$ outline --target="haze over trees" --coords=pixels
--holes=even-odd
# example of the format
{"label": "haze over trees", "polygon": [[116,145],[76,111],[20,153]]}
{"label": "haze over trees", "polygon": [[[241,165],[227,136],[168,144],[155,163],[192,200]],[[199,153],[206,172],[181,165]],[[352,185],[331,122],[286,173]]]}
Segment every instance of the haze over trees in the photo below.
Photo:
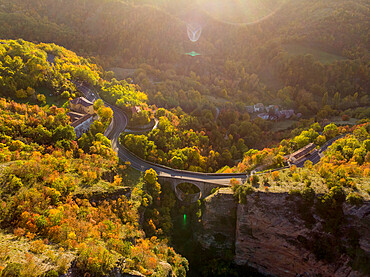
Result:
{"label": "haze over trees", "polygon": [[[138,133],[122,133],[120,143],[140,158],[177,169],[199,172],[240,173],[265,172],[260,175],[247,176],[245,184],[230,180],[236,201],[243,205],[247,200],[247,195],[255,193],[289,193],[290,197],[299,199],[301,219],[310,226],[314,210],[321,217],[324,230],[335,238],[340,238],[343,219],[343,205],[361,205],[369,201],[370,154],[369,35],[368,21],[370,10],[367,0],[314,0],[286,1],[277,12],[254,24],[232,24],[199,8],[199,0],[158,1],[152,0],[0,0],[0,276],[58,276],[65,273],[71,265],[80,275],[99,276],[120,273],[140,274],[146,276],[185,276],[189,268],[188,260],[180,255],[183,245],[176,245],[176,238],[184,228],[197,228],[203,211],[202,201],[189,205],[179,202],[167,183],[159,183],[157,174],[152,168],[141,174],[130,167],[130,163],[119,160],[104,132],[113,119],[113,111],[98,99],[93,106],[98,118],[78,141],[67,114],[69,100],[82,95],[82,89],[95,92],[105,101],[124,110],[128,117],[127,129],[145,127],[158,120],[156,128]],[[368,274],[368,257],[361,251],[357,234],[348,234],[354,249],[345,249],[339,244],[330,249],[314,244],[312,252],[323,262],[329,262],[331,252],[349,255],[350,264]],[[272,171],[288,165],[288,155],[313,142],[318,148],[336,139],[316,165],[308,160],[301,169],[294,165],[284,170]],[[208,266],[200,265],[204,274],[235,274],[226,264],[207,261]],[[201,35],[195,42],[188,39],[186,26],[192,20],[200,21]],[[183,221],[181,228],[177,227],[179,216]]]}

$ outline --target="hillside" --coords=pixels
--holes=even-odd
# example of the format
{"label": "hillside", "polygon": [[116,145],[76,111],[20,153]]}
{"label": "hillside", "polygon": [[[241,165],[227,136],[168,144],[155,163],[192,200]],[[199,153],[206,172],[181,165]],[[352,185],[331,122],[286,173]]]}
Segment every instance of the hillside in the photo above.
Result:
{"label": "hillside", "polygon": [[[109,274],[112,270],[123,272],[137,271],[146,274],[164,270],[169,267],[178,274],[186,269],[187,262],[166,245],[164,241],[156,238],[146,238],[138,223],[142,192],[132,194],[133,199],[124,195],[117,195],[116,200],[105,199],[104,201],[91,202],[76,195],[81,195],[81,189],[93,191],[95,187],[108,192],[118,192],[126,183],[127,167],[119,163],[110,145],[110,141],[97,132],[88,146],[83,140],[76,141],[73,128],[69,126],[69,120],[63,108],[30,106],[0,99],[1,128],[1,149],[0,160],[2,164],[0,183],[1,187],[1,213],[0,224],[3,234],[1,240],[1,263],[3,274],[15,274],[23,276],[38,276],[48,270],[49,274],[64,274],[71,266],[75,272],[88,272],[93,275]],[[24,250],[20,254],[12,254],[5,249],[12,249],[16,245]],[[89,151],[82,150],[87,146]]]}
{"label": "hillside", "polygon": [[[369,106],[367,91],[369,76],[368,63],[368,27],[365,20],[368,10],[365,1],[357,1],[352,6],[348,0],[334,1],[288,1],[272,16],[258,23],[250,25],[234,25],[221,22],[201,10],[195,1],[128,1],[61,1],[48,0],[12,1],[2,0],[2,35],[6,37],[57,43],[72,49],[109,69],[113,68],[119,76],[135,83],[148,95],[148,103],[169,109],[180,107],[184,111],[198,119],[188,127],[196,131],[204,131],[217,152],[226,156],[232,146],[237,147],[240,138],[248,148],[262,148],[278,142],[289,135],[289,128],[283,128],[281,133],[270,132],[271,122],[260,120],[246,111],[245,106],[260,103],[267,105],[279,105],[281,109],[294,109],[296,114],[301,114],[306,118],[318,116],[316,120],[322,120],[345,114],[356,113],[355,108]],[[187,38],[186,24],[200,21],[203,34],[195,44]],[[194,58],[184,54],[194,51],[202,54]],[[246,127],[252,130],[252,135],[241,135]],[[224,143],[223,138],[232,134],[231,143]],[[242,158],[242,152],[232,156],[234,160]],[[263,136],[264,140],[254,139]]]}
{"label": "hillside", "polygon": [[[370,7],[367,0],[278,0],[249,1],[203,0],[0,0],[0,276],[180,276],[257,276],[261,273],[291,276],[321,275],[358,276],[369,273],[369,242],[366,233],[370,195],[370,114],[369,25]],[[80,101],[88,105],[88,114],[75,114],[71,102]],[[185,177],[184,169],[189,176],[201,176],[207,189],[202,190]],[[75,116],[89,117],[87,130],[77,131]],[[230,188],[217,188],[218,173],[231,174],[222,176]],[[191,202],[189,193],[200,197]],[[149,161],[160,165],[151,169]],[[156,172],[162,166],[173,168]]]}

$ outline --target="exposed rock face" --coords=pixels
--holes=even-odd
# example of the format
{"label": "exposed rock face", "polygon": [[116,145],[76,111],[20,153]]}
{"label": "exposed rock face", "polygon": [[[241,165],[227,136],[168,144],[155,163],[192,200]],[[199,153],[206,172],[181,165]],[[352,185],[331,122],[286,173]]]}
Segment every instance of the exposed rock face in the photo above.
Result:
{"label": "exposed rock face", "polygon": [[202,218],[203,229],[200,235],[198,233],[198,239],[202,246],[207,249],[215,249],[216,251],[224,254],[226,250],[234,251],[236,224],[236,216],[237,204],[234,200],[232,191],[226,188],[222,188],[215,193],[205,199],[205,205]]}
{"label": "exposed rock face", "polygon": [[[340,233],[335,236],[323,230],[323,220],[314,213],[314,223],[308,226],[299,213],[296,200],[292,200],[287,194],[255,193],[247,197],[247,205],[232,204],[232,191],[223,189],[205,201],[205,211],[202,218],[205,235],[201,236],[199,240],[206,239],[202,244],[205,248],[213,247],[220,249],[224,247],[232,249],[231,242],[234,238],[235,252],[234,261],[240,265],[247,265],[255,268],[266,275],[285,276],[366,276],[351,268],[351,258],[342,250],[335,249],[351,249],[352,243],[350,230],[356,230],[359,235],[355,249],[360,252],[367,262],[370,255],[370,204],[367,203],[360,207],[344,205],[343,210],[345,220],[340,228]],[[216,237],[221,235],[228,239],[218,247]],[[233,211],[237,207],[236,218],[234,222],[236,229],[232,227]],[[327,249],[333,253],[326,254]],[[364,260],[362,257],[361,263],[363,267]],[[318,258],[323,250],[322,258]],[[225,221],[225,216],[230,218]]]}

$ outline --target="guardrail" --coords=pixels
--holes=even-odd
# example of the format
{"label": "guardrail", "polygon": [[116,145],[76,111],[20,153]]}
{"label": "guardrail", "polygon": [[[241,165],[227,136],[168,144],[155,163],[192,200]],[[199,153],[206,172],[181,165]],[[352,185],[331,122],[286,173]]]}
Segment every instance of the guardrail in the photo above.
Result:
{"label": "guardrail", "polygon": [[112,117],[112,119],[109,125],[104,132],[104,136],[109,137],[110,133],[113,131],[114,123],[114,117]]}
{"label": "guardrail", "polygon": [[[125,156],[129,156],[131,159],[135,159],[139,161],[144,166],[150,167],[154,167],[158,169],[162,169],[164,171],[170,171],[171,173],[175,173],[183,175],[187,174],[188,175],[197,175],[201,177],[210,177],[210,176],[214,177],[231,178],[229,179],[240,177],[246,177],[250,174],[246,173],[210,173],[198,172],[183,170],[176,169],[166,166],[152,162],[146,160],[138,156],[132,152],[119,142],[118,138],[118,148],[125,153]],[[330,146],[334,141],[340,138],[346,136],[343,134],[330,140],[323,145],[319,150],[320,153],[326,150],[326,148]],[[260,175],[289,168],[291,166],[286,166],[280,168],[262,171],[263,172],[257,172],[251,174],[255,175]],[[109,136],[113,130],[114,122],[114,116],[110,124],[104,133],[105,136]],[[121,111],[127,119],[127,115],[125,111],[121,108],[107,102],[103,100],[107,106],[112,107]],[[100,99],[101,99],[98,93],[96,93]]]}
{"label": "guardrail", "polygon": [[175,173],[184,174],[190,174],[202,176],[208,176],[227,177],[232,177],[230,178],[241,176],[239,177],[244,177],[249,174],[245,173],[211,173],[197,172],[184,170],[176,169],[166,166],[152,162],[146,160],[138,156],[132,152],[119,142],[119,147],[120,147],[122,151],[124,151],[126,155],[138,160],[142,163],[147,165],[148,166],[153,166],[167,171],[171,171]]}
{"label": "guardrail", "polygon": [[346,136],[346,134],[342,134],[336,137],[331,139],[322,145],[319,150],[319,153],[321,153],[325,151],[326,151],[327,148],[337,140]]}
{"label": "guardrail", "polygon": [[153,128],[157,125],[157,121],[154,119],[152,119],[149,124],[147,124],[142,126],[138,126],[128,127],[126,125],[126,130],[125,128],[124,132],[128,132],[128,133],[132,132],[136,133],[141,132],[145,132],[153,130]]}

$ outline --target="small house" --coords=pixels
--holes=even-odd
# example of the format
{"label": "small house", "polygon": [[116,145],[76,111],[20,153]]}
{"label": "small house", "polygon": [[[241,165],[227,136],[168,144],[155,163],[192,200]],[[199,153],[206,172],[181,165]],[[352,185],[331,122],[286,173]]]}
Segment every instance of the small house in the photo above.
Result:
{"label": "small house", "polygon": [[299,163],[307,156],[316,149],[316,145],[313,143],[311,143],[298,150],[290,155],[288,161],[294,164],[298,164]]}
{"label": "small house", "polygon": [[281,110],[280,113],[280,117],[283,118],[289,119],[290,118],[294,115],[294,110]]}
{"label": "small house", "polygon": [[278,113],[279,109],[280,108],[276,105],[270,105],[266,107],[267,114],[268,113],[270,114],[274,114]]}
{"label": "small house", "polygon": [[268,115],[270,114],[264,113],[260,113],[262,114],[258,114],[257,116],[262,119],[267,120],[268,120],[270,116]]}
{"label": "small house", "polygon": [[265,111],[264,104],[260,103],[258,103],[254,105],[254,112],[263,112]]}
{"label": "small house", "polygon": [[86,114],[71,123],[71,126],[74,127],[77,138],[79,138],[83,135],[82,134],[88,131],[91,125],[94,121],[93,115],[91,114]]}
{"label": "small house", "polygon": [[93,103],[85,98],[83,97],[79,97],[75,99],[74,99],[69,102],[71,111],[66,114],[70,117],[71,122],[70,126],[74,127],[77,138],[81,138],[82,134],[88,131],[91,125],[94,121],[95,112],[93,107]]}
{"label": "small house", "polygon": [[94,112],[93,103],[85,98],[83,97],[79,97],[72,100],[70,100],[70,109],[76,112],[87,114],[94,114]]}

